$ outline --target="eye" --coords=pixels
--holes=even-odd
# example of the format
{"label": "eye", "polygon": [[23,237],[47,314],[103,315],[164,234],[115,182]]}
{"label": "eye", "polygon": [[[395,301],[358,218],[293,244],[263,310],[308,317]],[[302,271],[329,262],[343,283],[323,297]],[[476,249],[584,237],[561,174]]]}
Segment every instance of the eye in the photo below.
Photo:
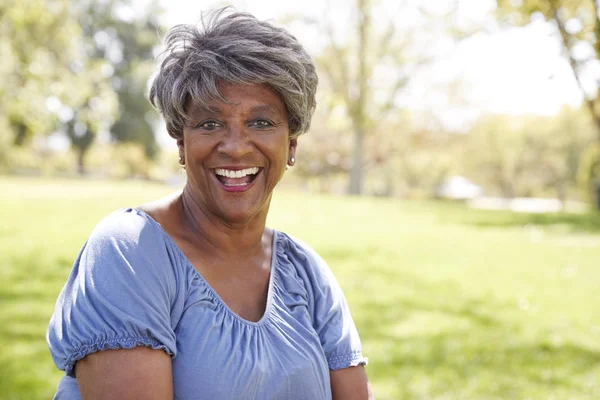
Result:
{"label": "eye", "polygon": [[207,121],[202,121],[201,123],[197,125],[197,128],[205,130],[214,130],[222,126],[221,125],[219,122],[212,120],[205,120]]}
{"label": "eye", "polygon": [[274,123],[268,120],[264,119],[256,119],[258,120],[251,121],[249,125],[256,128],[261,129],[265,129],[270,128],[274,126]]}

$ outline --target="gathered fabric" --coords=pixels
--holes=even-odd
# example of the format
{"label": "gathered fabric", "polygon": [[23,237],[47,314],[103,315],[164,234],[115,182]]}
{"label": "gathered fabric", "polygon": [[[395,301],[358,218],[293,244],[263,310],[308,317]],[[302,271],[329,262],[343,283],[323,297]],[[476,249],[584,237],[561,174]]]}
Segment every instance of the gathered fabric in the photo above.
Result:
{"label": "gathered fabric", "polygon": [[75,362],[96,351],[144,346],[165,351],[172,357],[174,399],[331,399],[329,371],[368,363],[362,354],[360,340],[343,293],[328,266],[319,255],[306,244],[281,232],[275,231],[267,303],[264,314],[258,322],[247,321],[232,311],[204,279],[160,225],[143,211],[130,208],[114,212],[99,223],[82,248],[59,298],[47,332],[47,339],[54,363],[65,372],[54,399],[80,399],[74,372]]}

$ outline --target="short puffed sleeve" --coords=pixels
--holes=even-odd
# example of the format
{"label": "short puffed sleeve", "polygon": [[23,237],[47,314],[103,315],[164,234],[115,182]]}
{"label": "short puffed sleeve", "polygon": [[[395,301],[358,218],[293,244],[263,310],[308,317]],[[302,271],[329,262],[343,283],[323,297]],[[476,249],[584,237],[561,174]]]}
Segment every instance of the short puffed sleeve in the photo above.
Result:
{"label": "short puffed sleeve", "polygon": [[74,376],[74,363],[87,355],[96,351],[144,346],[163,350],[173,357],[177,353],[174,326],[176,317],[172,311],[176,304],[176,277],[172,263],[159,228],[134,209],[116,211],[97,225],[80,252],[67,281],[59,296],[47,333],[47,339],[52,357],[58,368],[65,371],[68,376]]}
{"label": "short puffed sleeve", "polygon": [[303,281],[308,294],[308,302],[314,328],[318,335],[330,369],[335,370],[360,365],[367,365],[368,359],[362,355],[361,342],[347,302],[343,292],[327,263],[307,244],[294,238],[290,247],[290,258],[295,263],[299,274]]}

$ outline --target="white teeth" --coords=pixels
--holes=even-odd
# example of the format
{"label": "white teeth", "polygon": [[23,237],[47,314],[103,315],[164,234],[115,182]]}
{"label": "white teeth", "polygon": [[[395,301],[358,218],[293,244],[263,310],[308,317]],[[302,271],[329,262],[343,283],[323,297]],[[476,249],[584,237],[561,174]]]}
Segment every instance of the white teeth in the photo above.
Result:
{"label": "white teeth", "polygon": [[224,176],[230,178],[240,178],[244,177],[248,175],[254,175],[258,173],[260,168],[256,167],[251,167],[253,168],[242,169],[244,170],[238,170],[234,171],[234,170],[219,169],[219,168],[215,169],[215,174],[217,175]]}

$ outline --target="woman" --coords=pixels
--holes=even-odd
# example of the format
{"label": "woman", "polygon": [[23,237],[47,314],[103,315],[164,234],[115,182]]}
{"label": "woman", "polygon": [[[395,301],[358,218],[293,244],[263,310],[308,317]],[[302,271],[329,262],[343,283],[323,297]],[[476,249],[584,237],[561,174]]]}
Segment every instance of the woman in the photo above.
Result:
{"label": "woman", "polygon": [[265,226],[272,193],[288,166],[294,166],[298,135],[308,130],[315,105],[317,78],[312,60],[292,35],[252,16],[223,9],[213,13],[201,28],[186,25],[173,28],[167,36],[165,57],[151,87],[150,100],[164,116],[169,134],[177,140],[180,160],[188,176],[183,192],[136,208],[117,211],[99,223],[84,246],[61,293],[48,330],[48,341],[55,364],[66,373],[59,386],[56,398],[113,399],[368,399],[370,392],[358,335],[343,295],[325,262],[306,244]]}

